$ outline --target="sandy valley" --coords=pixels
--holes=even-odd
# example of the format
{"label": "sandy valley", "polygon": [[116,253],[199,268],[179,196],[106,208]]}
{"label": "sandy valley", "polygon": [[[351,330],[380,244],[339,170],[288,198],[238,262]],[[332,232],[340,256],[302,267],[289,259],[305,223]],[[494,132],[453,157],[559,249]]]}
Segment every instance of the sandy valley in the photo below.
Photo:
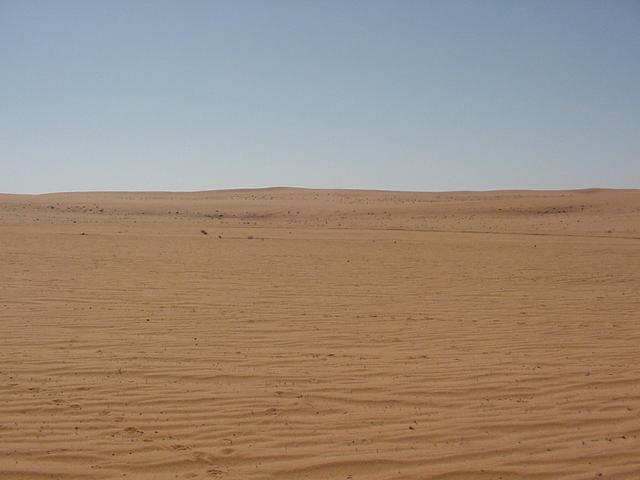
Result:
{"label": "sandy valley", "polygon": [[75,193],[32,196],[0,195],[0,479],[450,479],[640,479],[640,190],[523,191],[435,193],[283,189],[179,193]]}

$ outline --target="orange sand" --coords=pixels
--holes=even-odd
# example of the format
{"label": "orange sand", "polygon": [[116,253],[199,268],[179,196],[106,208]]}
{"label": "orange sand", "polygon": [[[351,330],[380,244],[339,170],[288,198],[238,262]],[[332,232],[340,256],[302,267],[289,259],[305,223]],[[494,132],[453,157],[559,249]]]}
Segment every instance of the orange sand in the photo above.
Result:
{"label": "orange sand", "polygon": [[640,479],[640,191],[608,191],[441,193],[268,189],[188,193],[87,193],[34,196],[0,195],[0,479],[497,479]]}

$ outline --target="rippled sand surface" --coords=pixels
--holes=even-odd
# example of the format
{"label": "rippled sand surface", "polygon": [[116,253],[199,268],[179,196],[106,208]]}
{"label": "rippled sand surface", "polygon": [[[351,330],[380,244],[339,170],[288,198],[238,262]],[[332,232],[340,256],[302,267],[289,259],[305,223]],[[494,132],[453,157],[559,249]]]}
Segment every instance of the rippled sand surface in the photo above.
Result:
{"label": "rippled sand surface", "polygon": [[23,196],[0,195],[0,479],[541,479],[639,479],[640,475],[640,191],[591,190],[558,192],[412,193],[279,189],[182,193],[88,193]]}

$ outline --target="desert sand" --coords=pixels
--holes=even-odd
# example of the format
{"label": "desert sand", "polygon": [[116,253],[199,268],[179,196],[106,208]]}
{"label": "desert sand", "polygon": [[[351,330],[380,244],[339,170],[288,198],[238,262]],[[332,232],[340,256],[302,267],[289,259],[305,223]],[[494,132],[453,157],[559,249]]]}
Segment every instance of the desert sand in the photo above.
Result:
{"label": "desert sand", "polygon": [[640,479],[640,190],[523,191],[431,193],[275,189],[182,193],[74,193],[39,195],[0,195],[0,479],[504,479]]}

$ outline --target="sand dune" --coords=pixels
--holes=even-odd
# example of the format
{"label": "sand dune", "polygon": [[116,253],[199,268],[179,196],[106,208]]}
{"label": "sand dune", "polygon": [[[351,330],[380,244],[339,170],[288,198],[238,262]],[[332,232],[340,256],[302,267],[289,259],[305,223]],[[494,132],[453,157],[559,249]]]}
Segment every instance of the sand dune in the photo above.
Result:
{"label": "sand dune", "polygon": [[0,479],[218,478],[229,479],[640,479],[640,191],[589,190],[428,193],[276,189],[183,193],[77,193],[28,196],[0,194]]}

